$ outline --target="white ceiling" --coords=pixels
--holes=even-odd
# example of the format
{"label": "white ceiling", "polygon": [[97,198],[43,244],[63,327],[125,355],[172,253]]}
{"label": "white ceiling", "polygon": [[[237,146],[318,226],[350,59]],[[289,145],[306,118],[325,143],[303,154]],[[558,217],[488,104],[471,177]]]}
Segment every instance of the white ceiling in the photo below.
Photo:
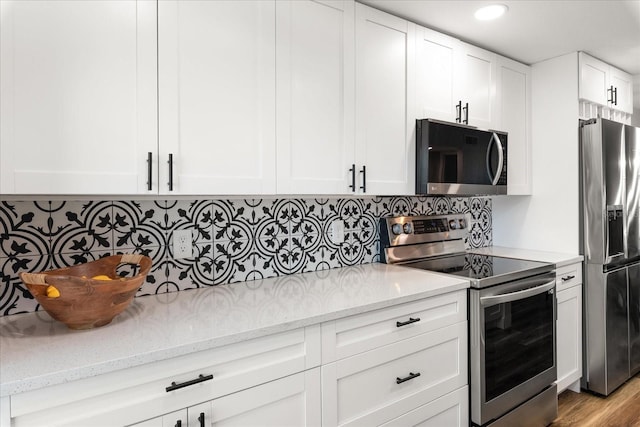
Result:
{"label": "white ceiling", "polygon": [[[635,76],[636,80],[634,99],[636,108],[640,108],[640,0],[498,0],[494,1],[476,0],[357,0],[363,3],[455,37],[527,64],[531,64],[571,52],[584,51]],[[494,21],[476,21],[472,14],[482,5],[501,2],[510,8],[504,16]]]}

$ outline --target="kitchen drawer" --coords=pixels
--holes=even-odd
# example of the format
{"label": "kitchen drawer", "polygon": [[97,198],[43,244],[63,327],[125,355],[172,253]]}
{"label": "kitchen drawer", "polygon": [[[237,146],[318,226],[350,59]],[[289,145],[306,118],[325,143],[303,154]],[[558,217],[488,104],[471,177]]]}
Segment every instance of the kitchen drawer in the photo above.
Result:
{"label": "kitchen drawer", "polygon": [[[143,365],[93,377],[11,396],[11,415],[15,426],[100,425],[112,426],[129,424],[187,407],[194,404],[213,399],[315,367],[320,365],[320,340],[319,325],[285,332]],[[199,379],[199,375],[213,375],[211,379],[166,392],[173,383],[180,384]]]}
{"label": "kitchen drawer", "polygon": [[358,425],[376,425],[390,421],[435,399],[467,384],[467,321],[455,324],[397,342],[351,357],[342,359],[322,367],[323,425],[329,426]]}
{"label": "kitchen drawer", "polygon": [[467,385],[403,415],[389,422],[382,425],[382,427],[398,427],[411,426],[432,427],[467,427],[469,424],[469,391]]}
{"label": "kitchen drawer", "polygon": [[568,289],[574,286],[582,284],[582,263],[577,263],[561,267],[556,269],[556,291],[558,292],[563,290]]}
{"label": "kitchen drawer", "polygon": [[467,297],[466,290],[462,290],[445,294],[340,319],[322,324],[322,363],[324,364],[361,353],[408,338],[431,331],[466,320],[467,316]]}

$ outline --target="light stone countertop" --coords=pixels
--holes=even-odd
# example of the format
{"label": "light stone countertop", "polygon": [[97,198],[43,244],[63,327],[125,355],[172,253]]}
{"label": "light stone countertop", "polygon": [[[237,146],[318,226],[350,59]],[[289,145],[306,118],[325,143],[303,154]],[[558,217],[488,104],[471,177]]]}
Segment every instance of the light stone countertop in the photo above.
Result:
{"label": "light stone countertop", "polygon": [[240,283],[135,298],[131,306],[106,326],[90,330],[72,331],[43,312],[31,313],[0,317],[0,397],[93,376],[288,330],[432,296],[468,288],[468,280],[431,273],[421,270],[384,264],[369,264]]}
{"label": "light stone countertop", "polygon": [[523,259],[533,261],[547,262],[554,263],[556,267],[561,267],[583,261],[584,257],[578,254],[571,254],[524,249],[496,246],[488,247],[470,250],[470,252],[481,254],[512,258]]}

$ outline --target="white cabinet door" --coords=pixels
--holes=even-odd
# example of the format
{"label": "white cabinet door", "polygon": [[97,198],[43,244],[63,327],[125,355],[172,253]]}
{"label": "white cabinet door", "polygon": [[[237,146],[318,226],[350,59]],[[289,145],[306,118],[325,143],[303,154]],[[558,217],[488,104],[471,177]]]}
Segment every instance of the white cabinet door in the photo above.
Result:
{"label": "white cabinet door", "polygon": [[414,194],[415,146],[415,47],[415,24],[372,8],[356,3],[356,144],[357,192],[376,194]]}
{"label": "white cabinet door", "polygon": [[417,95],[416,100],[417,106],[416,119],[432,118],[452,122],[456,121],[457,114],[456,107],[458,100],[454,98],[454,70],[456,62],[456,47],[459,42],[455,39],[445,35],[423,27],[417,27],[416,48],[416,87]]}
{"label": "white cabinet door", "polygon": [[148,176],[147,153],[155,153],[157,149],[156,93],[156,2],[147,0],[107,1],[0,1],[0,93],[0,194],[129,194],[146,193]]}
{"label": "white cabinet door", "polygon": [[496,54],[465,43],[460,43],[460,53],[457,58],[459,62],[455,68],[456,93],[453,97],[462,101],[462,121],[468,121],[469,125],[487,129],[495,128],[495,117],[494,104],[496,96],[495,78],[496,72]]}
{"label": "white cabinet door", "polygon": [[351,176],[349,169],[354,161],[354,2],[349,0],[327,1],[296,0],[276,2],[277,123],[277,193],[282,194],[337,194],[350,192]]}
{"label": "white cabinet door", "polygon": [[531,71],[530,67],[503,57],[498,57],[497,66],[497,88],[496,107],[499,112],[499,124],[495,124],[499,130],[507,132],[507,156],[508,180],[507,195],[527,195],[532,193],[532,173],[531,120]]}
{"label": "white cabinet door", "polygon": [[188,408],[189,418],[189,427],[214,426],[218,427],[227,426],[271,426],[275,427],[298,426],[321,426],[321,416],[320,368],[315,368],[310,370],[293,375],[271,382],[244,390],[218,399]]}
{"label": "white cabinet door", "polygon": [[633,80],[632,76],[614,67],[610,67],[609,80],[609,85],[614,88],[614,104],[612,108],[623,111],[630,114],[633,114]]}
{"label": "white cabinet door", "polygon": [[578,381],[579,381],[582,375],[582,285],[578,285],[557,293],[557,387],[559,393]]}
{"label": "white cabinet door", "polygon": [[609,66],[605,63],[581,52],[579,54],[579,98],[593,102],[607,107],[608,103],[607,91],[608,87],[608,74]]}
{"label": "white cabinet door", "polygon": [[168,414],[128,426],[130,427],[187,427],[187,408],[182,410],[176,411]]}
{"label": "white cabinet door", "polygon": [[[275,193],[275,1],[219,1],[163,0],[158,3],[159,83],[159,166],[161,194],[252,194]],[[168,166],[169,154],[173,159],[172,172]]]}

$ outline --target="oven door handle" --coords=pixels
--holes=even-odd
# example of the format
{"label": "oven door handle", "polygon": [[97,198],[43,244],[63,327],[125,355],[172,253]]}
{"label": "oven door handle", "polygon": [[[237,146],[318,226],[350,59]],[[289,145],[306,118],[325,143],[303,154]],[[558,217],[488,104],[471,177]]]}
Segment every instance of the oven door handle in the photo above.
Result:
{"label": "oven door handle", "polygon": [[482,306],[489,306],[523,299],[549,291],[555,287],[555,279],[542,285],[531,288],[513,292],[491,296],[481,297],[480,302]]}

